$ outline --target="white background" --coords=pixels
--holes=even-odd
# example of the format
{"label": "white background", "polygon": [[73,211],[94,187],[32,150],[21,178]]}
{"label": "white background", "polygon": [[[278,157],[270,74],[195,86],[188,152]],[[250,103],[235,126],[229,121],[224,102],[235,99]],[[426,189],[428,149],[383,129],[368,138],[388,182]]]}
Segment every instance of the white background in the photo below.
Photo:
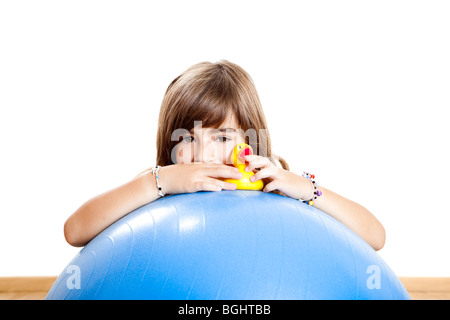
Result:
{"label": "white background", "polygon": [[446,1],[238,1],[0,1],[0,198],[0,276],[58,275],[80,249],[68,246],[63,237],[63,223],[81,204],[96,195],[128,181],[141,171],[155,164],[156,126],[160,104],[168,84],[188,67],[201,61],[229,60],[240,65],[250,73],[258,89],[273,141],[273,151],[286,159],[294,172],[314,171],[320,184],[363,205],[376,215],[387,230],[387,243],[379,253],[398,276],[450,276],[448,182],[450,178],[448,145],[450,93],[450,4]]}

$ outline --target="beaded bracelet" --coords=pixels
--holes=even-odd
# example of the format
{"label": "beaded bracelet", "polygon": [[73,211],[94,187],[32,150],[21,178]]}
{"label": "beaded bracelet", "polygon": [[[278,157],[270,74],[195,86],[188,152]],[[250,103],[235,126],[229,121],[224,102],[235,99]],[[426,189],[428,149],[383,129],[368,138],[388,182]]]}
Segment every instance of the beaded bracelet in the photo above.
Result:
{"label": "beaded bracelet", "polygon": [[158,172],[161,167],[162,166],[156,165],[155,167],[151,168],[151,172],[154,176],[155,174],[155,178],[158,191],[158,195],[161,197],[162,197],[166,196],[162,193],[161,189],[162,190],[160,185],[159,182],[159,176]]}
{"label": "beaded bracelet", "polygon": [[315,176],[316,175],[305,172],[302,175],[303,177],[308,179],[312,185],[313,189],[309,196],[308,195],[309,200],[298,199],[304,203],[306,203],[311,206],[314,204],[314,200],[321,196],[322,194],[323,193],[319,190],[317,190],[318,185],[314,179],[315,179]]}

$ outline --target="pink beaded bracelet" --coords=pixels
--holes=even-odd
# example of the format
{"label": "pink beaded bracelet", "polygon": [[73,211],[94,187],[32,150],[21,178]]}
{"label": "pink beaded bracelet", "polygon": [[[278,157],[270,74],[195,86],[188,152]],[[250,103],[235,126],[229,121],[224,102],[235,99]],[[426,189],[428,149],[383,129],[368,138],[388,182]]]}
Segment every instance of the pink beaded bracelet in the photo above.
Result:
{"label": "pink beaded bracelet", "polygon": [[298,199],[304,203],[306,203],[311,206],[314,204],[314,200],[321,196],[322,194],[322,192],[316,188],[318,187],[318,186],[315,180],[315,176],[316,175],[305,172],[302,175],[303,177],[308,179],[311,183],[313,188],[311,194],[310,192],[310,196],[308,196],[309,200]]}

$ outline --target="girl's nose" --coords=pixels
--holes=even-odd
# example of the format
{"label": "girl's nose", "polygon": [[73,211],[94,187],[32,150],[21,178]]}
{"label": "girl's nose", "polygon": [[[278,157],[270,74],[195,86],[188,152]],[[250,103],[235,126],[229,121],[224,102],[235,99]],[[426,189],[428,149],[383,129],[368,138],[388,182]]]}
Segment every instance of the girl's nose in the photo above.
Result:
{"label": "girl's nose", "polygon": [[211,143],[202,143],[198,148],[195,153],[196,157],[195,161],[207,163],[212,163],[216,162],[216,153],[214,147]]}

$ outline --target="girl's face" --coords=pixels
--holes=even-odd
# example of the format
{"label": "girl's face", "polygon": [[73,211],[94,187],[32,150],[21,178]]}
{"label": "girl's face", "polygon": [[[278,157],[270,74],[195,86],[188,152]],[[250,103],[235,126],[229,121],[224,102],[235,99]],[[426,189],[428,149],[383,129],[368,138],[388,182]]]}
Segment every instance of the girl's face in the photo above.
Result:
{"label": "girl's face", "polygon": [[232,164],[230,158],[233,148],[238,144],[245,142],[242,132],[234,116],[232,114],[228,119],[221,124],[219,128],[203,128],[200,121],[190,132],[186,132],[181,136],[182,140],[175,146],[176,162],[178,164],[183,163],[187,164],[197,162],[205,163],[228,164]]}

